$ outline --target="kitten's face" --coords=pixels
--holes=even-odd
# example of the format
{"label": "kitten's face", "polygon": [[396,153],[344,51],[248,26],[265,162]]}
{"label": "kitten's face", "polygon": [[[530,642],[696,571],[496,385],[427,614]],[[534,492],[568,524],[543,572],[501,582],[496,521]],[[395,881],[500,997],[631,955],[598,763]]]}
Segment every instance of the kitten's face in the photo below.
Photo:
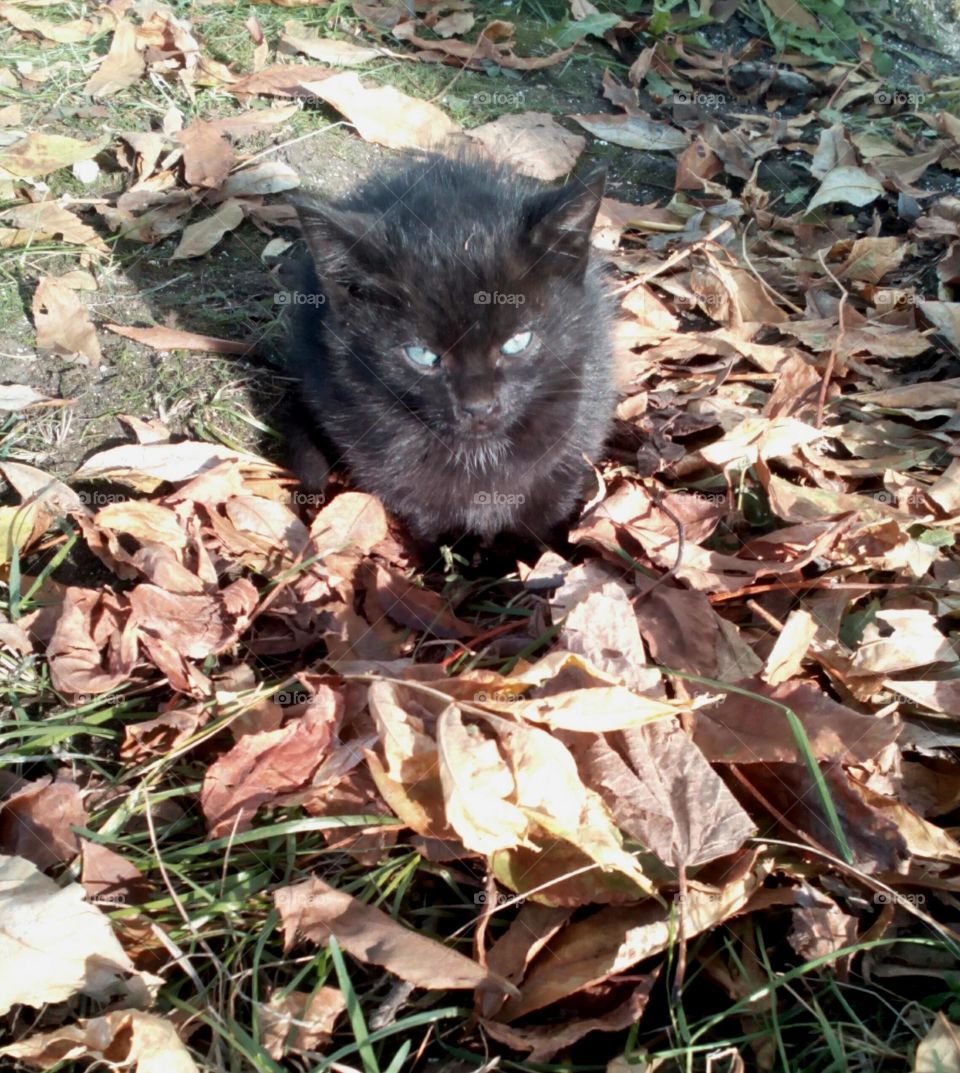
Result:
{"label": "kitten's face", "polygon": [[592,342],[592,328],[580,302],[591,228],[604,190],[602,176],[587,184],[575,183],[560,190],[528,194],[503,203],[424,206],[412,195],[375,214],[320,208],[301,212],[328,302],[323,321],[332,342],[369,391],[406,408],[430,430],[424,448],[443,446],[470,469],[493,468],[509,450],[511,441],[547,402],[569,397],[571,408],[580,389],[583,355]]}

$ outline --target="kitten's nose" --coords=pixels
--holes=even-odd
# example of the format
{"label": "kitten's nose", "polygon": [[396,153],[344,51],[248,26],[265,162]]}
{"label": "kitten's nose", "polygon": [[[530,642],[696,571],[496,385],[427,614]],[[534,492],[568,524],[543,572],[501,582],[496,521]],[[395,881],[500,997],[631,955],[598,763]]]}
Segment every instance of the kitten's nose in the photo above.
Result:
{"label": "kitten's nose", "polygon": [[465,415],[476,418],[483,418],[492,415],[496,409],[497,405],[495,398],[485,397],[463,400],[460,403],[460,407]]}

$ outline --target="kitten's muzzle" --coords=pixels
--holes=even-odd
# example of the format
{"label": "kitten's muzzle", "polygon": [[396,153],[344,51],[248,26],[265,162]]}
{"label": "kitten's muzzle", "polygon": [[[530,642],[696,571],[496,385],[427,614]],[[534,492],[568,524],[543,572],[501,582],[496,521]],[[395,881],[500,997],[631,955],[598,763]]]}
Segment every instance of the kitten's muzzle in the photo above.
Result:
{"label": "kitten's muzzle", "polygon": [[482,419],[491,417],[498,411],[497,399],[490,397],[481,397],[479,398],[459,401],[457,405],[459,416],[465,418]]}

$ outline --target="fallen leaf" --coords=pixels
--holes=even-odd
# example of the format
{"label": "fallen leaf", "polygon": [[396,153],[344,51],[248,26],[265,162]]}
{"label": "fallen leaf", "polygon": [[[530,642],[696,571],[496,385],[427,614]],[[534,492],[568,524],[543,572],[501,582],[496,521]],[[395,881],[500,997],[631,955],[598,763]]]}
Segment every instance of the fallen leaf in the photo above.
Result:
{"label": "fallen leaf", "polygon": [[191,186],[215,189],[220,187],[236,163],[236,155],[231,145],[217,125],[201,120],[196,120],[175,136],[183,150],[184,179]]}
{"label": "fallen leaf", "polygon": [[78,162],[93,158],[107,146],[108,139],[92,142],[86,142],[64,136],[31,132],[27,136],[0,153],[0,177],[25,178],[40,178],[63,167],[69,167]]}
{"label": "fallen leaf", "polygon": [[153,491],[164,481],[181,482],[197,476],[221,463],[230,462],[249,466],[259,472],[278,474],[279,468],[253,455],[245,455],[221,445],[204,442],[185,441],[180,443],[127,444],[101,451],[87,459],[74,475],[75,480],[114,480],[143,491]]}
{"label": "fallen leaf", "polygon": [[312,776],[324,759],[343,711],[343,699],[329,687],[322,686],[299,717],[279,730],[244,735],[234,747],[222,755],[205,773],[201,795],[201,805],[211,838],[250,829],[257,810],[279,796],[308,786]]}
{"label": "fallen leaf", "polygon": [[109,324],[103,326],[113,332],[140,343],[162,350],[189,350],[214,353],[248,355],[252,353],[252,344],[234,340],[226,340],[162,326],[142,328]]}
{"label": "fallen leaf", "polygon": [[6,855],[27,859],[42,871],[72,860],[79,853],[80,841],[72,826],[86,827],[88,818],[79,787],[72,779],[60,775],[55,779],[45,776],[22,785],[0,803],[0,847]]}
{"label": "fallen leaf", "polygon": [[84,88],[84,92],[93,97],[101,98],[109,96],[129,87],[139,81],[146,71],[146,61],[138,46],[136,27],[125,19],[121,19],[115,27],[110,49]]}
{"label": "fallen leaf", "polygon": [[437,149],[447,140],[462,135],[461,127],[434,104],[405,95],[391,86],[365,87],[354,72],[335,75],[320,82],[305,82],[304,89],[335,107],[353,124],[363,139],[394,149]]}
{"label": "fallen leaf", "polygon": [[73,290],[63,284],[55,277],[46,276],[41,279],[34,294],[32,308],[37,334],[37,349],[50,351],[67,358],[80,358],[95,369],[100,367],[102,356],[94,328],[83,305]]}
{"label": "fallen leaf", "polygon": [[874,621],[867,624],[853,658],[851,666],[856,673],[887,674],[927,666],[933,663],[955,663],[960,658],[948,638],[937,628],[935,615],[924,609],[877,610]]}
{"label": "fallen leaf", "polygon": [[20,237],[14,243],[0,238],[3,245],[26,245],[56,237],[67,243],[86,246],[99,252],[108,252],[108,248],[96,231],[82,222],[71,212],[56,202],[47,200],[34,204],[22,205],[0,212],[0,221],[12,224]]}
{"label": "fallen leaf", "polygon": [[611,115],[602,113],[593,115],[570,115],[572,119],[599,139],[629,148],[649,151],[666,152],[686,149],[689,139],[685,133],[663,122],[630,115]]}
{"label": "fallen leaf", "polygon": [[316,93],[309,87],[320,80],[333,76],[336,72],[335,68],[303,64],[280,64],[262,70],[232,83],[225,87],[228,91],[238,96],[260,95],[303,98],[316,98]]}
{"label": "fallen leaf", "polygon": [[2,1048],[0,1055],[14,1057],[39,1069],[50,1069],[65,1062],[93,1060],[96,1065],[145,1073],[198,1073],[198,1068],[177,1034],[176,1028],[170,1018],[128,1009],[112,1011],[102,1016],[52,1030]]}
{"label": "fallen leaf", "polygon": [[218,243],[228,231],[235,229],[244,219],[245,211],[241,202],[234,199],[227,200],[211,215],[198,222],[187,226],[177,247],[171,255],[170,260],[182,259],[200,256],[206,253]]}
{"label": "fallen leaf", "polygon": [[946,1017],[943,1012],[938,1012],[935,1019],[924,1037],[918,1044],[913,1065],[913,1073],[953,1073],[960,1068],[960,1028]]}
{"label": "fallen leaf", "polygon": [[28,385],[20,384],[0,384],[0,411],[15,412],[22,411],[35,405],[50,401],[49,397],[36,390]]}
{"label": "fallen leaf", "polygon": [[278,41],[278,47],[281,51],[299,53],[335,67],[360,67],[375,59],[394,54],[388,50],[374,47],[358,45],[348,40],[341,40],[322,37],[310,31],[308,27],[296,21],[289,21],[284,24],[284,28]]}
{"label": "fallen leaf", "polygon": [[258,1005],[261,1030],[261,1043],[270,1058],[278,1060],[288,1055],[322,1050],[329,1044],[336,1022],[347,1006],[342,992],[333,987],[321,986],[312,993],[277,989],[270,996],[268,1002]]}
{"label": "fallen leaf", "polygon": [[812,641],[817,632],[819,625],[808,611],[801,608],[791,611],[767,659],[762,677],[771,685],[775,686],[797,676]]}
{"label": "fallen leaf", "polygon": [[497,988],[510,993],[516,991],[511,985],[470,959],[435,940],[401,925],[385,912],[367,905],[314,876],[304,882],[275,890],[274,897],[284,935],[284,950],[289,951],[298,940],[325,944],[332,934],[342,948],[363,963],[375,965],[418,987],[449,989]]}
{"label": "fallen leaf", "polygon": [[11,3],[0,3],[0,16],[20,32],[36,34],[48,40],[63,44],[76,44],[87,40],[97,32],[97,25],[88,19],[79,19],[57,22],[35,18],[21,7]]}
{"label": "fallen leaf", "polygon": [[79,992],[102,1002],[117,993],[139,1005],[146,1005],[159,980],[137,972],[112,931],[109,920],[96,907],[84,902],[84,888],[75,882],[63,886],[39,872],[33,864],[19,857],[0,856],[0,959],[5,967],[0,979],[0,1014],[5,1014],[16,1004],[37,1008],[65,1000]]}
{"label": "fallen leaf", "polygon": [[836,168],[827,174],[805,210],[809,214],[822,205],[838,203],[847,203],[860,207],[871,203],[884,194],[883,185],[860,167],[845,166]]}
{"label": "fallen leaf", "polygon": [[547,113],[527,112],[505,115],[493,121],[467,131],[468,135],[482,144],[493,158],[535,178],[550,181],[563,177],[570,172],[586,144],[585,139],[566,130]]}

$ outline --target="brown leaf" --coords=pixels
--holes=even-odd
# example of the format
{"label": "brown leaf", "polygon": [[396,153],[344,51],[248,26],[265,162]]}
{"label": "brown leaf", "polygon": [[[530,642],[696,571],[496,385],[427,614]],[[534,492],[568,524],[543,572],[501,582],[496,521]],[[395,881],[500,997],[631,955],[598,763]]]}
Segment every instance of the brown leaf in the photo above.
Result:
{"label": "brown leaf", "polygon": [[39,404],[50,401],[49,397],[29,386],[24,384],[2,384],[0,388],[0,411],[13,412],[18,412]]}
{"label": "brown leaf", "polygon": [[797,675],[813,639],[817,632],[819,625],[808,611],[799,607],[791,612],[767,659],[762,677],[768,684],[775,686]]}
{"label": "brown leaf", "polygon": [[378,966],[418,987],[460,989],[497,988],[510,993],[516,992],[512,986],[467,957],[427,936],[404,927],[383,911],[367,905],[314,876],[307,881],[275,890],[274,896],[284,934],[284,949],[289,951],[298,940],[324,944],[332,934],[341,947],[361,962]]}
{"label": "brown leaf", "polygon": [[[37,1008],[67,999],[79,992],[104,1002],[117,991],[129,1002],[146,1006],[158,980],[138,974],[113,932],[109,921],[96,907],[84,902],[84,889],[76,882],[61,886],[37,870],[33,864],[19,857],[0,856],[0,958],[5,970],[0,976],[0,1014],[4,1014],[19,1003]],[[18,1053],[4,1047],[0,1055]],[[13,1048],[28,1048],[27,1044],[14,1044]]]}
{"label": "brown leaf", "polygon": [[285,52],[302,53],[310,58],[335,67],[357,67],[362,66],[378,58],[395,54],[386,49],[359,45],[348,40],[340,40],[318,36],[302,23],[295,21],[287,21],[278,41],[278,49]]}
{"label": "brown leaf", "polygon": [[145,900],[149,893],[149,885],[141,871],[119,854],[98,843],[81,838],[82,862],[82,872],[81,881],[90,903],[104,908],[136,905]]}
{"label": "brown leaf", "polygon": [[99,592],[79,587],[67,587],[46,652],[53,685],[59,691],[70,695],[83,694],[100,695],[128,681],[138,662],[137,629],[126,600],[108,591]]}
{"label": "brown leaf", "polygon": [[316,94],[309,86],[336,74],[336,69],[321,66],[305,64],[279,64],[255,73],[232,83],[227,86],[228,91],[238,96],[258,95],[315,98]]}
{"label": "brown leaf", "polygon": [[[248,467],[261,474],[274,476],[280,471],[270,463],[251,455],[245,455],[224,446],[203,442],[185,441],[178,443],[127,444],[101,451],[87,459],[73,477],[77,480],[112,480],[146,491],[152,491],[165,481],[182,482],[214,469],[221,462]],[[209,495],[210,489],[205,487],[205,494]]]}
{"label": "brown leaf", "polygon": [[844,913],[834,900],[818,891],[807,883],[803,883],[796,893],[798,905],[792,912],[792,928],[787,938],[791,946],[805,962],[828,956],[837,950],[855,944],[858,934],[858,923],[857,918]]}
{"label": "brown leaf", "polygon": [[611,115],[602,113],[594,115],[570,115],[572,119],[596,137],[625,147],[649,151],[669,152],[686,149],[689,139],[685,133],[663,122],[632,115]]}
{"label": "brown leaf", "polygon": [[72,1025],[63,1026],[0,1049],[0,1055],[14,1057],[39,1069],[49,1069],[66,1061],[92,1059],[95,1065],[133,1070],[145,1073],[156,1070],[165,1073],[199,1073],[198,1068],[177,1034],[176,1027],[169,1017],[164,1017],[134,1009],[121,1009]]}
{"label": "brown leaf", "polygon": [[563,177],[570,172],[585,146],[585,139],[566,130],[549,113],[535,112],[504,115],[493,121],[467,131],[468,135],[480,142],[495,159],[535,178],[550,181]]}
{"label": "brown leaf", "polygon": [[206,772],[201,793],[201,805],[211,838],[251,829],[253,818],[259,808],[280,796],[307,787],[312,776],[323,760],[343,711],[343,699],[329,687],[321,686],[299,719],[278,730],[244,735],[234,747],[218,759]]}
{"label": "brown leaf", "polygon": [[434,104],[405,95],[391,86],[365,87],[354,72],[336,75],[319,82],[307,82],[304,88],[333,106],[353,124],[362,138],[393,149],[436,149],[443,143],[462,134],[462,128]]}
{"label": "brown leaf", "polygon": [[321,986],[313,992],[274,990],[266,1004],[261,1003],[258,1008],[262,1035],[261,1043],[270,1058],[278,1060],[289,1054],[322,1051],[330,1042],[336,1022],[346,1005],[342,992],[333,987]]}
{"label": "brown leaf", "polygon": [[48,350],[68,358],[78,357],[96,370],[101,365],[101,352],[94,328],[89,319],[86,309],[71,289],[65,286],[57,278],[48,276],[41,279],[34,294],[32,309],[37,332],[37,347],[41,350]]}
{"label": "brown leaf", "polygon": [[549,1062],[558,1051],[566,1049],[592,1032],[617,1032],[631,1027],[639,1021],[649,1001],[650,994],[660,975],[660,967],[639,976],[641,982],[632,988],[627,998],[606,1013],[590,1017],[577,1016],[564,1023],[552,1023],[544,1025],[526,1025],[521,1028],[515,1028],[487,1019],[481,1021],[486,1031],[495,1039],[516,1050],[529,1051],[530,1062]]}
{"label": "brown leaf", "polygon": [[755,825],[697,747],[676,723],[660,723],[624,732],[613,742],[597,735],[576,757],[585,782],[600,792],[620,828],[658,856],[670,869],[685,870],[736,852],[755,831]]}
{"label": "brown leaf", "polygon": [[229,199],[222,204],[213,214],[197,222],[187,226],[177,247],[171,255],[170,260],[191,258],[205,254],[217,244],[227,232],[236,228],[244,220],[245,210],[243,205],[239,200]]}
{"label": "brown leaf", "polygon": [[943,1012],[938,1012],[935,1020],[926,1034],[917,1047],[912,1073],[955,1073],[960,1067],[960,1028],[948,1019]]}
{"label": "brown leaf", "polygon": [[253,352],[253,345],[235,340],[227,340],[161,326],[141,328],[111,324],[105,324],[104,327],[113,332],[140,343],[162,350],[189,350],[214,353],[248,355]]}
{"label": "brown leaf", "polygon": [[148,631],[156,636],[173,640],[178,651],[187,658],[203,660],[210,655],[221,653],[233,645],[246,628],[258,600],[257,590],[247,578],[239,578],[215,595],[195,595],[173,594],[152,584],[139,584],[128,596],[133,621],[140,633]]}
{"label": "brown leaf", "polygon": [[97,25],[89,20],[83,19],[55,22],[36,18],[14,3],[0,3],[0,17],[20,32],[36,34],[48,40],[63,44],[76,44],[86,40],[97,32]]}
{"label": "brown leaf", "polygon": [[[875,758],[896,740],[900,732],[899,720],[889,715],[881,719],[873,715],[864,715],[836,702],[811,684],[793,681],[775,687],[753,682],[742,682],[741,686],[791,708],[799,717],[817,760],[833,761],[846,765],[862,765]],[[694,740],[710,761],[722,763],[802,763],[802,758],[784,713],[758,700],[731,694],[712,707],[697,712]]]}
{"label": "brown leaf", "polygon": [[457,618],[443,598],[430,590],[419,587],[395,571],[378,564],[375,575],[375,591],[380,610],[395,621],[414,630],[430,633],[441,638],[467,638],[476,636],[479,632],[476,627]]}
{"label": "brown leaf", "polygon": [[[678,925],[688,939],[726,920],[745,906],[751,896],[762,884],[773,864],[772,860],[760,860],[746,873],[719,890],[690,885],[683,900],[670,909],[649,898],[638,905],[605,908],[573,923],[550,941],[549,956],[536,961],[522,984],[520,998],[510,998],[495,1020],[509,1023],[628,970],[638,963],[667,949],[674,941]],[[678,910],[684,920],[679,926],[676,916]]]}
{"label": "brown leaf", "polygon": [[232,147],[216,124],[200,120],[196,120],[175,136],[183,149],[184,177],[187,183],[194,186],[217,189],[230,173],[236,162],[236,156]]}
{"label": "brown leaf", "polygon": [[125,19],[121,19],[115,29],[110,49],[84,88],[84,92],[91,96],[99,98],[110,96],[137,83],[146,71],[146,61],[138,46],[136,27]]}
{"label": "brown leaf", "polygon": [[0,213],[0,220],[16,227],[23,240],[9,244],[24,245],[56,237],[67,243],[86,246],[99,252],[108,252],[108,247],[93,229],[79,220],[74,214],[54,201],[47,200],[34,204],[16,206]]}
{"label": "brown leaf", "polygon": [[28,859],[42,871],[73,859],[80,850],[80,839],[70,827],[87,825],[88,818],[79,786],[72,779],[59,775],[55,780],[46,775],[21,786],[0,803],[0,847],[3,853]]}
{"label": "brown leaf", "polygon": [[94,157],[104,149],[108,143],[107,139],[94,142],[85,142],[63,136],[32,132],[0,153],[0,178],[7,176],[15,178],[40,178],[54,171]]}

